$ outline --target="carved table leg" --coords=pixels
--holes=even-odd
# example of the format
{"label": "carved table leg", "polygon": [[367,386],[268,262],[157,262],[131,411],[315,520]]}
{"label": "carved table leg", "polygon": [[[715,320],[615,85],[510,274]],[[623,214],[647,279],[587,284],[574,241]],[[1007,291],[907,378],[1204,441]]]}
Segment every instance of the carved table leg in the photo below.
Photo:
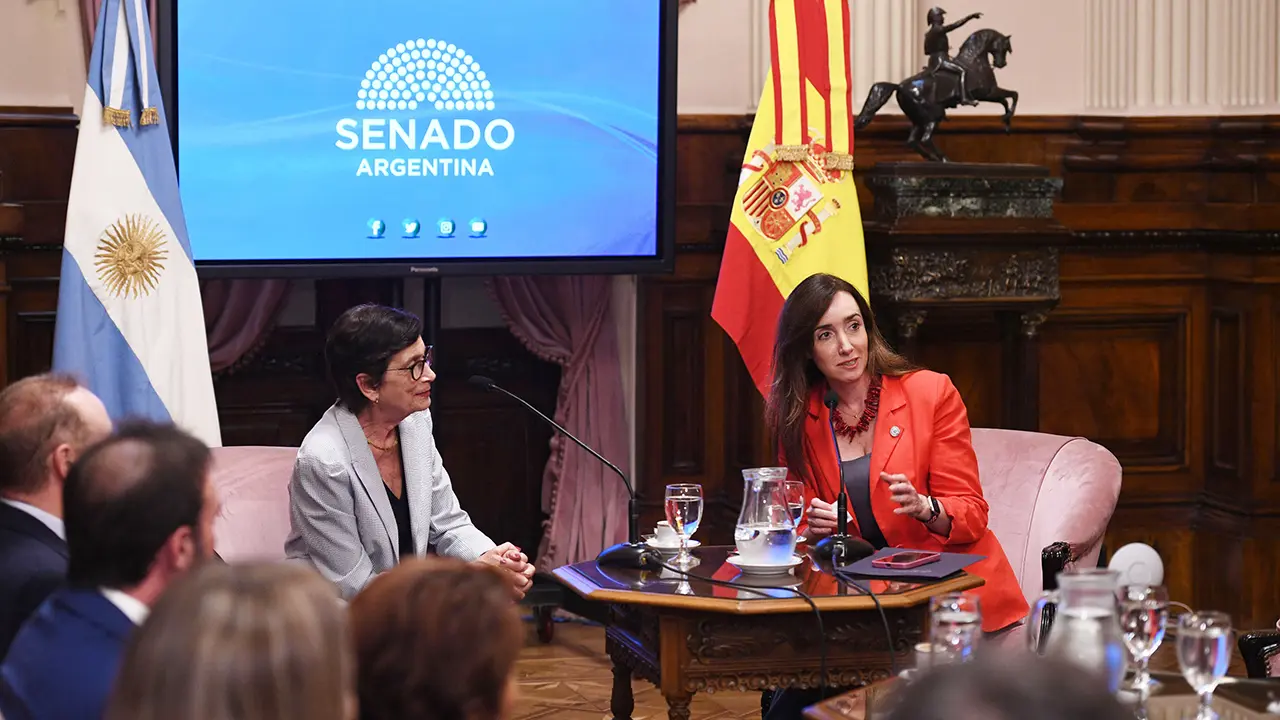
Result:
{"label": "carved table leg", "polygon": [[631,682],[631,670],[614,659],[613,668],[613,681],[610,707],[614,720],[631,720],[634,705],[634,701]]}
{"label": "carved table leg", "polygon": [[669,720],[690,720],[691,716],[690,704],[692,699],[692,694],[675,697],[667,696]]}

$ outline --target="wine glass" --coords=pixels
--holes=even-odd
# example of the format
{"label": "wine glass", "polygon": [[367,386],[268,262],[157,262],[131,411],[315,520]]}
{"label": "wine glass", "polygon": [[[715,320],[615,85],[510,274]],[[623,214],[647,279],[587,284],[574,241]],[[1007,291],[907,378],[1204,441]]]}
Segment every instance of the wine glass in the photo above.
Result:
{"label": "wine glass", "polygon": [[784,491],[789,512],[794,526],[798,529],[804,510],[805,501],[804,482],[797,480],[786,480],[784,483]]}
{"label": "wine glass", "polygon": [[1197,720],[1213,720],[1218,716],[1211,708],[1212,694],[1226,673],[1230,659],[1231,620],[1224,612],[1192,612],[1179,617],[1176,646],[1179,663],[1184,678],[1199,697]]}
{"label": "wine glass", "polygon": [[1139,665],[1135,678],[1129,688],[1141,692],[1157,687],[1161,684],[1150,677],[1149,661],[1162,642],[1165,634],[1169,611],[1169,602],[1166,587],[1137,584],[1120,587],[1120,624],[1126,646]]}
{"label": "wine glass", "polygon": [[687,549],[687,541],[696,531],[702,517],[703,509],[703,499],[702,486],[697,484],[672,484],[666,486],[665,503],[666,518],[679,537],[680,543],[680,550],[674,562],[677,566],[686,567],[692,563],[692,558]]}
{"label": "wine glass", "polygon": [[970,659],[981,634],[981,612],[978,598],[970,593],[956,593],[939,595],[930,600],[930,640],[932,647],[931,664],[936,665],[964,662]]}

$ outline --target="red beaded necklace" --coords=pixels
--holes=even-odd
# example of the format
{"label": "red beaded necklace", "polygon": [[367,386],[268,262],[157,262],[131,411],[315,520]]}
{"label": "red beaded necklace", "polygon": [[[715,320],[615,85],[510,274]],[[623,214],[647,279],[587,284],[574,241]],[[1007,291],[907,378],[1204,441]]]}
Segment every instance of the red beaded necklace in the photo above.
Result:
{"label": "red beaded necklace", "polygon": [[855,427],[850,427],[845,421],[837,409],[833,409],[833,424],[836,433],[845,437],[851,441],[861,434],[867,431],[877,415],[881,386],[880,380],[876,380],[868,387],[864,403],[864,409]]}

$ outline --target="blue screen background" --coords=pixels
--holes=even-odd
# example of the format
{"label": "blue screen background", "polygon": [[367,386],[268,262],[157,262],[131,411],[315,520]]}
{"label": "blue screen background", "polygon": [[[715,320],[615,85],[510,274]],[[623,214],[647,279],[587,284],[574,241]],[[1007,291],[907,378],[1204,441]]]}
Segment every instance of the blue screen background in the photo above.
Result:
{"label": "blue screen background", "polygon": [[[273,0],[257,3],[181,0],[178,16],[178,156],[181,193],[193,251],[197,261],[263,261],[547,257],[656,256],[657,150],[659,89],[659,4],[653,0],[362,0]],[[415,110],[358,110],[357,94],[373,62],[395,45],[420,39],[438,39],[465,49],[491,82],[494,110],[438,110],[428,101]],[[515,127],[514,143],[498,152],[481,143],[472,150],[337,148],[339,119],[416,119],[419,137],[433,118],[439,119],[452,145],[454,118],[468,118],[482,128],[497,117]],[[444,158],[490,159],[491,176],[357,177],[361,159]],[[438,238],[437,221],[446,217],[457,223],[455,238]],[[403,219],[419,220],[420,238],[404,238]],[[469,237],[473,217],[487,222],[485,237]],[[368,224],[374,217],[386,224],[385,237],[374,238]]]}

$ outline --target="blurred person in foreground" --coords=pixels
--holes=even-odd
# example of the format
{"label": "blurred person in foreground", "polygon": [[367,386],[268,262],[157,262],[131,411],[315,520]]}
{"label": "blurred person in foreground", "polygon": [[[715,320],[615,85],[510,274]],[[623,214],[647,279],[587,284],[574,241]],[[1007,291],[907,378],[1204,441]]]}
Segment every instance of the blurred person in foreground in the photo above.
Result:
{"label": "blurred person in foreground", "polygon": [[531,585],[534,569],[520,549],[508,543],[497,545],[476,527],[460,505],[434,440],[430,393],[436,376],[432,366],[432,348],[423,343],[421,321],[410,312],[368,303],[348,309],[335,322],[326,340],[325,361],[338,398],[302,441],[290,486],[291,532],[285,547],[288,557],[307,560],[349,600],[377,575],[397,565],[403,559],[434,554],[500,567],[515,595],[521,598]]}
{"label": "blurred person in foreground", "polygon": [[179,581],[162,598],[143,627],[134,636],[125,655],[105,720],[355,720],[356,714],[353,661],[346,614],[331,585],[308,567],[282,563],[239,565],[208,564]]}
{"label": "blurred person in foreground", "polygon": [[511,717],[516,694],[514,669],[524,641],[524,629],[501,570],[440,558],[407,561],[375,579],[348,607],[356,654],[360,720],[506,720]]}
{"label": "blurred person in foreground", "polygon": [[1108,692],[1106,680],[1066,661],[1016,652],[994,650],[978,653],[972,662],[935,667],[923,673],[902,689],[909,690],[889,696],[892,708],[884,720],[1124,720],[1133,720],[1134,713]]}
{"label": "blurred person in foreground", "polygon": [[0,661],[21,625],[51,593],[65,582],[68,556],[64,530],[62,500],[63,485],[75,460],[90,446],[109,435],[113,425],[101,400],[71,377],[58,374],[42,374],[19,379],[0,392]]}
{"label": "blurred person in foreground", "polygon": [[64,485],[63,501],[68,549],[68,587],[54,592],[20,629],[0,670],[2,712],[6,717],[49,720],[101,718],[127,641],[171,583],[212,556],[212,523],[220,508],[217,495],[209,476],[211,453],[201,441],[171,425],[139,422],[124,425],[117,433],[89,449],[72,467]]}

